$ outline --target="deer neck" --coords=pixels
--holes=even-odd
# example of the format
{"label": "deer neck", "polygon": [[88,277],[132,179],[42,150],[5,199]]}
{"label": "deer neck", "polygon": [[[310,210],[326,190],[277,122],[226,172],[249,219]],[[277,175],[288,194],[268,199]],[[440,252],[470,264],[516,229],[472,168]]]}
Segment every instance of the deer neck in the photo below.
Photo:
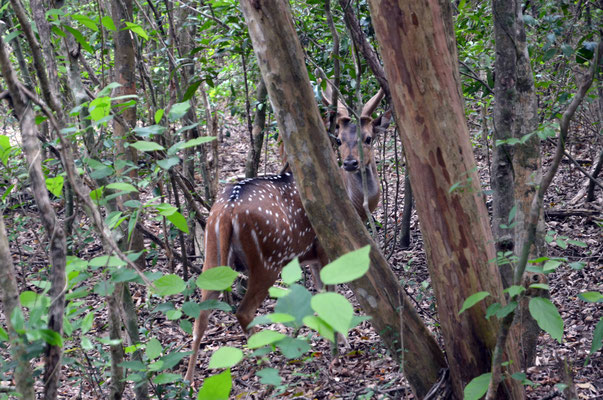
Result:
{"label": "deer neck", "polygon": [[[362,182],[362,173],[360,170],[353,172],[348,172],[342,169],[341,170],[348,195],[360,217],[364,220],[367,218],[363,205],[364,199],[364,194]],[[374,161],[365,168],[367,184],[368,201],[369,209],[372,213],[377,206],[380,195],[380,190],[376,165]]]}

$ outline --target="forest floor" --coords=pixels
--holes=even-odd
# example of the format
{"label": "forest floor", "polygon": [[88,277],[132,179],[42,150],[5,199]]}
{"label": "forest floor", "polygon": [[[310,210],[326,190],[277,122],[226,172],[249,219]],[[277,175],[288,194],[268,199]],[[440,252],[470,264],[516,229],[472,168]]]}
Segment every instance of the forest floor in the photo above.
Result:
{"label": "forest floor", "polygon": [[[555,231],[558,239],[548,243],[548,256],[565,257],[571,262],[580,261],[586,265],[581,269],[573,269],[564,265],[548,276],[552,301],[558,308],[564,321],[563,343],[559,343],[543,332],[539,336],[535,366],[528,369],[527,378],[532,383],[526,387],[528,399],[564,399],[558,384],[572,381],[580,399],[603,398],[603,356],[600,350],[586,363],[595,325],[603,313],[601,304],[586,303],[577,297],[583,291],[603,291],[603,244],[601,227],[603,200],[600,189],[596,201],[590,204],[572,200],[582,187],[585,179],[573,164],[565,160],[546,198],[546,230]],[[390,357],[369,322],[364,322],[349,332],[349,347],[334,357],[326,340],[313,336],[311,352],[305,358],[291,361],[281,355],[272,353],[259,359],[247,358],[232,369],[233,383],[233,398],[246,399],[285,398],[316,399],[414,399],[398,364]],[[425,257],[418,219],[413,215],[411,247],[406,249],[398,248],[398,222],[403,202],[403,173],[396,170],[393,134],[391,129],[376,145],[379,168],[382,173],[384,194],[375,218],[380,224],[378,239],[396,275],[434,335],[441,341],[436,306],[425,261]],[[38,273],[35,269],[47,266],[38,226],[7,226],[16,240],[10,242],[19,266],[19,282],[22,290],[34,288],[31,283]],[[211,353],[221,346],[244,347],[246,340],[234,316],[224,312],[214,312],[202,343],[197,372],[197,385],[201,384]],[[249,139],[247,132],[234,128],[238,123],[231,121],[231,127],[225,129],[220,151],[221,183],[243,174]],[[153,306],[140,307],[146,325],[165,347],[188,349],[191,338],[181,330],[176,321],[154,320]],[[603,144],[599,136],[582,128],[570,138],[568,150],[587,169]],[[66,382],[61,389],[62,398],[103,398],[99,391],[85,384],[71,385]],[[278,368],[283,384],[277,387],[261,384],[255,372],[266,367]],[[488,161],[484,147],[479,147],[475,152],[483,187],[488,190]],[[262,165],[261,172],[276,173],[280,167],[273,139],[268,147],[268,162]],[[133,285],[133,298],[137,303],[160,300],[148,296],[144,287]],[[588,247],[563,246],[562,236],[584,242]],[[98,337],[107,335],[105,323],[96,323],[91,333]],[[554,149],[554,145],[545,144],[543,150],[545,169]],[[17,214],[35,215],[32,210],[18,209],[13,211],[12,221],[22,220]],[[90,243],[86,252],[92,257],[100,255],[99,244]],[[356,305],[352,292],[344,285],[337,289]],[[164,257],[159,257],[160,262],[151,268],[168,273]],[[275,303],[269,299],[260,309],[260,313],[270,312]],[[73,374],[82,373],[65,366],[64,376],[75,380]],[[94,308],[106,311],[101,296]],[[563,372],[565,364],[571,372],[571,380]],[[185,365],[181,364],[174,373],[184,372]],[[96,316],[106,322],[106,314]],[[129,391],[125,398],[133,398]]]}

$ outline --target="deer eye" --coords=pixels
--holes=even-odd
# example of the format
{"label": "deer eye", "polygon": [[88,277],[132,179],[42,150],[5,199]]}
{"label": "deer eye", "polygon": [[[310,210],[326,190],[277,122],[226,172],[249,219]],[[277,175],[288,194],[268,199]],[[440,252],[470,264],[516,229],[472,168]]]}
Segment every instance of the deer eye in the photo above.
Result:
{"label": "deer eye", "polygon": [[341,146],[342,143],[340,139],[338,138],[336,138],[335,141],[337,145],[337,146]]}
{"label": "deer eye", "polygon": [[369,136],[365,138],[365,143],[368,145],[370,145],[372,141],[372,137]]}

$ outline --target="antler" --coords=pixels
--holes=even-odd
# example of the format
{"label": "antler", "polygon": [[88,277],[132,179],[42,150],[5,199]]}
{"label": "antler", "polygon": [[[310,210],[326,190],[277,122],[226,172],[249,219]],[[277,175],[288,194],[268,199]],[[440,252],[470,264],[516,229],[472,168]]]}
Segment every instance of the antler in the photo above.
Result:
{"label": "antler", "polygon": [[385,94],[384,90],[380,89],[378,93],[369,100],[364,106],[361,113],[361,117],[368,117],[370,118],[372,114],[375,110],[384,96]]}
{"label": "antler", "polygon": [[[329,81],[327,81],[327,86],[326,91],[321,89],[321,92],[323,103],[328,106],[331,106],[332,104],[333,88]],[[337,103],[337,117],[340,118],[344,117],[349,119],[349,113],[347,108],[342,102],[338,100]],[[319,79],[319,83],[321,83],[322,79]]]}

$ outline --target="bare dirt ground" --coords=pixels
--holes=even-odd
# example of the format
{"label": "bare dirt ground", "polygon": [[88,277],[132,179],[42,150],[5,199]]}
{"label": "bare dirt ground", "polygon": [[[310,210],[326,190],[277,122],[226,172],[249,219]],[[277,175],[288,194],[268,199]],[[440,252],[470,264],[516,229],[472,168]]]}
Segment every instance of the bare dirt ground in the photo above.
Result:
{"label": "bare dirt ground", "polygon": [[[564,399],[556,384],[564,382],[563,365],[568,365],[573,375],[573,383],[580,399],[603,398],[603,356],[600,350],[585,364],[591,344],[594,326],[603,314],[601,304],[586,303],[577,297],[580,292],[603,289],[603,242],[601,232],[602,193],[598,190],[596,202],[589,204],[570,202],[582,187],[584,178],[572,163],[564,162],[547,196],[546,209],[558,211],[546,215],[547,229],[587,244],[586,248],[570,245],[565,248],[554,241],[548,245],[549,256],[567,257],[571,261],[583,261],[586,267],[577,271],[565,265],[549,276],[552,301],[559,309],[565,325],[563,343],[558,343],[547,334],[540,334],[535,367],[529,368],[527,377],[532,383],[527,389],[527,399]],[[312,338],[312,350],[305,358],[292,361],[275,354],[245,360],[232,369],[233,383],[233,398],[246,399],[283,398],[318,399],[410,399],[414,398],[398,365],[387,353],[369,322],[365,322],[352,330],[349,337],[350,348],[344,350],[337,356],[332,356],[329,344],[319,337]],[[383,180],[384,195],[375,216],[380,225],[379,240],[398,278],[414,301],[418,310],[435,335],[439,335],[437,310],[427,271],[417,215],[413,215],[411,248],[402,250],[397,247],[397,230],[403,202],[403,172],[397,169],[392,130],[376,143],[377,157]],[[36,217],[36,207],[30,201],[25,207],[10,211],[7,220],[9,232],[14,239],[11,244],[22,290],[34,288],[31,283],[47,265],[42,229],[32,224]],[[141,324],[160,340],[164,348],[187,350],[191,339],[176,323],[148,312],[161,300],[150,296],[144,287],[132,284],[134,300],[141,306]],[[219,346],[227,345],[242,348],[246,342],[235,318],[229,313],[213,312],[202,346],[197,375],[198,385],[206,374],[209,357]],[[225,181],[242,174],[248,146],[248,134],[237,127],[241,125],[229,118],[220,147],[221,180]],[[79,371],[68,367],[64,368],[65,383],[62,389],[62,398],[104,398],[96,382],[103,380],[95,371],[94,356],[90,353]],[[567,150],[588,169],[603,144],[600,136],[575,124]],[[86,298],[98,311],[91,336],[107,336],[105,308],[101,297]],[[254,372],[267,367],[279,369],[283,385],[278,387],[261,384]],[[280,169],[275,144],[271,139],[268,149],[268,163],[262,164],[261,172],[274,173]],[[488,188],[489,177],[485,148],[476,148],[476,157],[484,189]],[[80,256],[84,258],[100,255],[101,248],[92,240]],[[543,151],[545,169],[555,147],[545,143]],[[168,272],[164,257],[158,257],[159,262],[150,269]],[[354,302],[352,292],[344,285],[337,290]],[[268,300],[259,311],[263,313],[270,311],[274,303]],[[401,145],[397,143],[398,163],[402,166]],[[32,216],[29,222],[18,223],[25,215]],[[182,363],[174,372],[183,372],[185,367]],[[148,229],[157,229],[159,225],[149,224]],[[0,356],[6,357],[5,349],[0,348]],[[134,398],[129,390],[125,398]],[[84,378],[81,371],[87,371]]]}

